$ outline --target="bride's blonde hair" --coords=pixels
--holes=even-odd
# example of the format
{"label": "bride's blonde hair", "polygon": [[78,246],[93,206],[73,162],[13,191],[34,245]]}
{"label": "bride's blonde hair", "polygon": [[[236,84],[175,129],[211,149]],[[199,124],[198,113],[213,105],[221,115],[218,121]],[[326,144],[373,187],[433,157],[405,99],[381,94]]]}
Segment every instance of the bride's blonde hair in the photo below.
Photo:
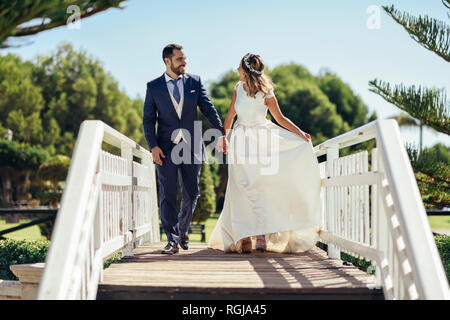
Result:
{"label": "bride's blonde hair", "polygon": [[246,85],[247,89],[247,94],[255,99],[257,93],[260,91],[262,92],[264,96],[269,93],[270,90],[273,90],[273,85],[272,80],[268,76],[263,73],[265,66],[264,62],[260,56],[258,55],[247,53],[241,60],[241,66],[244,71],[244,81]]}

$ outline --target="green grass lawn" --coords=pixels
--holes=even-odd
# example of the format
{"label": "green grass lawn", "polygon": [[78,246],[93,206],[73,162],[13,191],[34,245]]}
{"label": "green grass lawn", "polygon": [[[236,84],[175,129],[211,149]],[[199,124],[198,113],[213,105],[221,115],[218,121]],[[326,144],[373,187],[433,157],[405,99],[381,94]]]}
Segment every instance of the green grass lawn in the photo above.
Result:
{"label": "green grass lawn", "polygon": [[[39,227],[36,225],[20,230],[16,231],[12,233],[6,234],[5,237],[17,240],[21,240],[25,239],[32,240],[42,240],[46,238],[41,235]],[[429,216],[428,219],[430,225],[433,230],[446,229],[450,229],[450,215],[448,216]],[[205,223],[206,242],[208,242],[211,234],[218,220],[219,214],[213,214]],[[6,224],[4,220],[0,220],[0,230],[2,230],[16,226],[19,224],[28,222],[31,220],[20,220],[20,223],[12,224]],[[201,235],[190,235],[190,242],[201,242]],[[164,233],[161,238],[161,242],[168,241]]]}
{"label": "green grass lawn", "polygon": [[[21,240],[25,239],[32,240],[41,240],[46,239],[41,233],[39,227],[36,225],[27,228],[10,233],[4,235],[6,238],[10,238],[16,240]],[[219,214],[215,214],[210,217],[205,223],[205,231],[206,241],[208,243],[209,237],[213,230],[217,221]],[[0,220],[0,231],[17,226],[17,225],[25,223],[32,221],[30,220],[20,220],[19,223],[10,224],[6,224],[5,220]],[[195,235],[190,235],[190,242],[201,242],[201,235],[193,234]],[[164,233],[161,238],[161,242],[168,241]]]}
{"label": "green grass lawn", "polygon": [[446,216],[428,216],[428,220],[432,229],[438,230],[441,229],[449,229],[450,231],[450,215]]}
{"label": "green grass lawn", "polygon": [[[32,240],[43,240],[47,239],[43,236],[42,237],[39,227],[36,225],[10,233],[4,235],[5,238],[8,238],[16,240],[25,240],[23,239]],[[6,224],[5,220],[0,220],[0,231],[17,226],[20,224],[27,223],[31,221],[30,219],[25,219],[23,220],[19,220],[19,223],[7,224]]]}

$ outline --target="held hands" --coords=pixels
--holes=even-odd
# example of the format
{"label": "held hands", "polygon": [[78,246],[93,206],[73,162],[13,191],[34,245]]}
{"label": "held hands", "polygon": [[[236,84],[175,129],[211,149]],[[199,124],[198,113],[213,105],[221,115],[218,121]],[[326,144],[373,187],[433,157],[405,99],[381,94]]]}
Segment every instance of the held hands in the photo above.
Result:
{"label": "held hands", "polygon": [[216,150],[225,154],[227,154],[228,150],[228,142],[226,138],[226,136],[223,136],[218,138],[218,142],[216,146]]}
{"label": "held hands", "polygon": [[162,151],[158,146],[156,146],[152,148],[151,151],[153,159],[154,162],[160,165],[162,165],[161,155],[164,159],[165,157],[165,156]]}

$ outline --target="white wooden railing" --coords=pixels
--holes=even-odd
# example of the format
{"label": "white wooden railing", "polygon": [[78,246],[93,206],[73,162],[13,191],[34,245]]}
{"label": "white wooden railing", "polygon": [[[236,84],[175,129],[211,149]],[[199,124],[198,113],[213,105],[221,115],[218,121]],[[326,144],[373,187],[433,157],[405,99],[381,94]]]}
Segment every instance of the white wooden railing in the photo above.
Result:
{"label": "white wooden railing", "polygon": [[[121,249],[124,256],[130,255],[134,245],[139,240],[153,242],[160,242],[155,170],[151,155],[148,151],[117,131],[100,121],[88,120],[82,123],[73,154],[64,192],[56,220],[42,278],[39,286],[38,299],[95,299],[98,285],[103,275],[103,261]],[[121,156],[117,156],[102,150],[102,142],[115,146],[121,150]],[[133,161],[133,157],[140,159],[141,163]]]}
{"label": "white wooden railing", "polygon": [[[320,144],[314,148],[317,156],[326,155],[327,161],[319,163],[323,180],[322,201],[323,231],[321,235],[322,241],[327,244],[329,257],[339,259],[342,252],[371,261],[376,268],[377,285],[383,287],[385,299],[449,299],[449,287],[439,254],[433,238],[424,207],[409,159],[400,135],[399,125],[392,118],[372,122]],[[377,146],[371,150],[371,161],[369,170],[368,151],[364,151],[339,158],[339,150],[374,138]]]}
{"label": "white wooden railing", "polygon": [[[327,161],[319,163],[323,180],[322,194],[323,224],[322,241],[328,245],[329,257],[339,259],[342,252],[372,261],[376,268],[377,284],[383,288],[386,299],[449,299],[449,287],[427,218],[410,162],[401,138],[398,123],[394,119],[377,120],[314,147],[317,157],[326,154]],[[138,239],[159,243],[158,207],[156,200],[156,180],[151,154],[131,140],[100,121],[89,120],[82,123],[74,151],[65,189],[56,221],[42,279],[39,288],[38,299],[95,299],[98,283],[102,277],[104,259],[121,250],[124,255],[129,255]],[[369,166],[369,152],[365,151],[339,158],[339,150],[372,139],[376,139],[376,147],[371,150],[371,161]],[[103,141],[121,149],[121,157],[116,156],[102,150]],[[141,159],[141,163],[133,162],[133,156]]]}

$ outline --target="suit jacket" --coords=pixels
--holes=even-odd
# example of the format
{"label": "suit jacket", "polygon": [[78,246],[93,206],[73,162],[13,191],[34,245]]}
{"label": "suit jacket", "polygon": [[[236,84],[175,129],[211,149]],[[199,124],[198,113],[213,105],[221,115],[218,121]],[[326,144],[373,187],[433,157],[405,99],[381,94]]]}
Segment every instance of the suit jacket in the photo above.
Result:
{"label": "suit jacket", "polygon": [[[189,134],[183,133],[186,138],[192,152],[197,161],[206,161],[205,145],[204,144],[201,131],[194,134],[194,121],[198,120],[197,113],[197,105],[213,127],[219,130],[225,136],[225,132],[221,120],[214,106],[208,96],[199,76],[187,73],[183,75],[184,95],[184,101],[180,120],[177,114],[169,94],[164,75],[153,80],[147,83],[147,88],[144,106],[143,121],[145,136],[150,150],[155,146],[160,146],[166,158],[172,144],[171,136],[174,131],[177,132],[173,137],[174,139],[180,129],[187,130]],[[155,126],[157,123],[157,131]]]}

